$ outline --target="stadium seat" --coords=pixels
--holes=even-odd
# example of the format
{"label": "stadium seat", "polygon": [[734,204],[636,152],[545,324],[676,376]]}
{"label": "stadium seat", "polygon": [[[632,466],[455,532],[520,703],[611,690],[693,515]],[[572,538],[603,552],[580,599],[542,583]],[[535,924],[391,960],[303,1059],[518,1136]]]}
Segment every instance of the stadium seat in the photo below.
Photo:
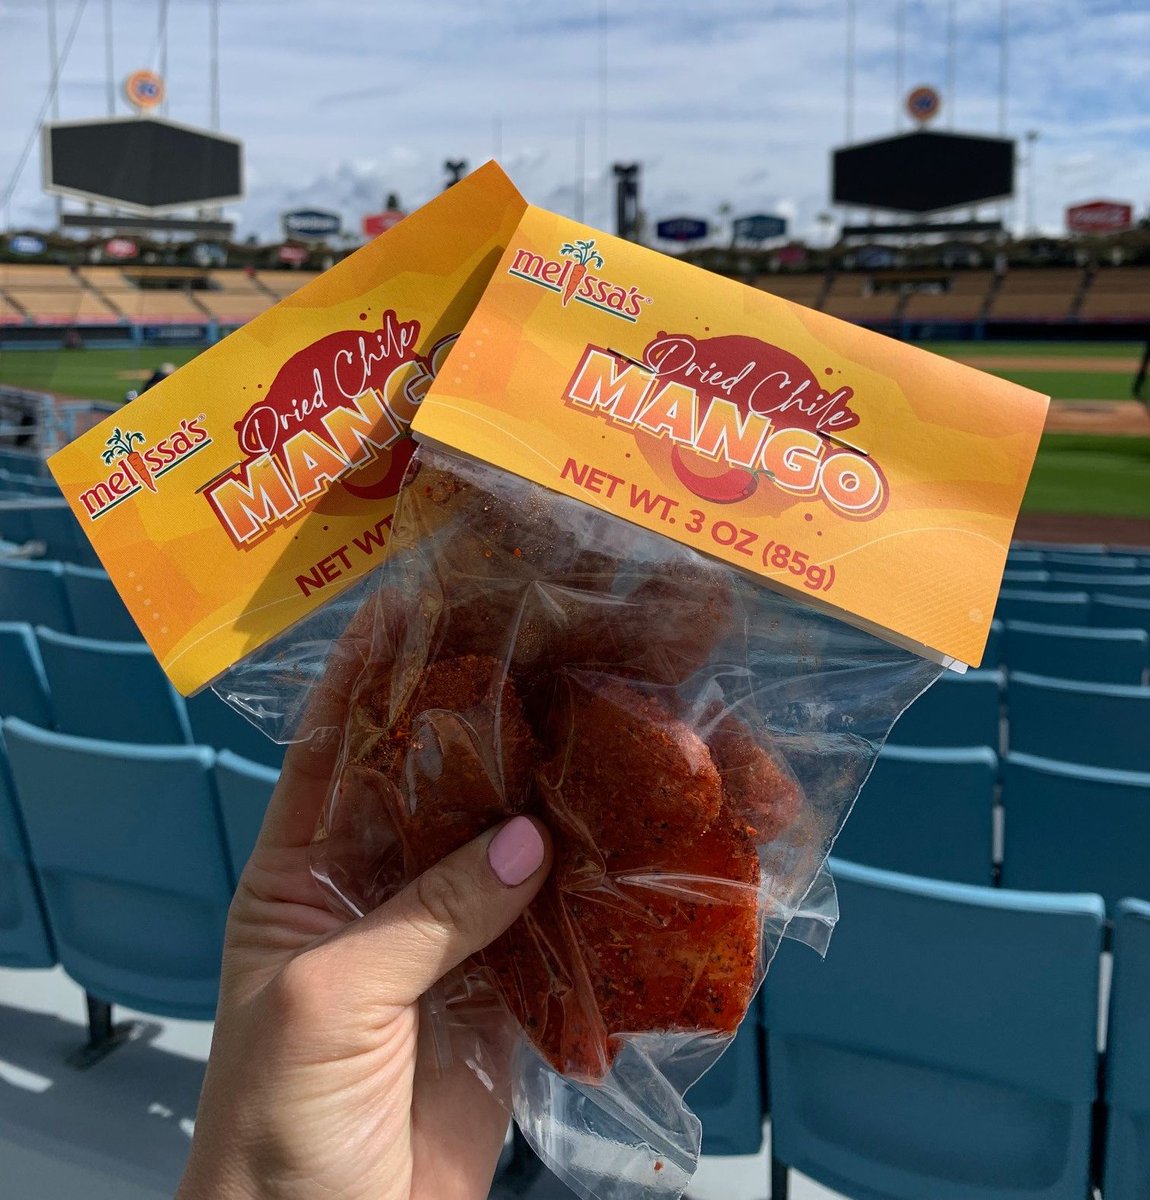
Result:
{"label": "stadium seat", "polygon": [[22,545],[32,540],[32,529],[29,514],[30,504],[26,501],[11,498],[0,490],[0,537],[9,542]]}
{"label": "stadium seat", "polygon": [[134,746],[64,736],[10,719],[2,724],[16,793],[40,875],[61,964],[75,981],[97,998],[166,1017],[209,1019],[214,1015],[225,921],[232,891],[211,777],[214,755],[207,748]]}
{"label": "stadium seat", "polygon": [[1034,550],[1018,550],[1011,548],[1007,553],[1006,569],[1015,570],[1039,570],[1044,568],[1045,557],[1042,552]]}
{"label": "stadium seat", "polygon": [[1080,682],[1023,673],[1011,673],[1009,684],[1009,750],[1021,753],[1078,764],[1122,770],[1150,772],[1150,688]]}
{"label": "stadium seat", "polygon": [[52,727],[51,704],[47,681],[36,641],[31,626],[25,623],[0,622],[0,718],[14,716],[45,727]]}
{"label": "stadium seat", "polygon": [[1051,552],[1057,553],[1062,552],[1080,555],[1091,554],[1104,554],[1108,552],[1108,547],[1101,543],[1056,543],[1020,541],[1012,543],[1012,549],[1017,548],[1042,552],[1044,554]]}
{"label": "stadium seat", "polygon": [[999,667],[1003,661],[1004,633],[1004,622],[995,618],[991,623],[983,656],[980,666],[983,671]]}
{"label": "stadium seat", "polygon": [[989,887],[993,881],[993,813],[998,766],[997,756],[987,745],[959,749],[920,749],[889,745],[882,750],[835,844],[835,855],[867,866]]}
{"label": "stadium seat", "polygon": [[763,1031],[752,1009],[722,1056],[687,1093],[686,1102],[702,1123],[702,1153],[709,1155],[753,1155],[761,1151],[765,1116]]}
{"label": "stadium seat", "polygon": [[46,917],[39,885],[32,863],[23,822],[14,800],[5,751],[0,743],[0,968],[47,968],[56,965],[56,954]]}
{"label": "stadium seat", "polygon": [[149,648],[142,643],[118,643],[58,634],[40,627],[36,632],[50,692],[57,731],[80,737],[164,745],[187,744],[190,738],[182,703]]}
{"label": "stadium seat", "polygon": [[45,626],[63,632],[71,632],[71,618],[63,583],[61,565],[56,562],[40,562],[21,560],[0,560],[0,621],[13,621]]}
{"label": "stadium seat", "polygon": [[787,1166],[846,1196],[880,1200],[1085,1200],[1090,1180],[1093,1110],[1097,1089],[1098,978],[1105,912],[1098,896],[1015,894],[873,870],[833,859],[842,915],[824,962],[803,947],[783,943],[764,984],[772,1134],[772,1200],[787,1200]]}
{"label": "stadium seat", "polygon": [[1110,998],[1105,1079],[1107,1113],[1103,1184],[1104,1200],[1145,1200],[1150,1182],[1150,1007],[1146,1004],[1150,989],[1150,903],[1128,899],[1117,905],[1113,942],[1113,971]]}
{"label": "stadium seat", "polygon": [[75,516],[64,502],[31,506],[28,511],[33,539],[45,544],[45,558],[62,562],[76,562],[88,543]]}
{"label": "stadium seat", "polygon": [[1034,588],[1047,584],[1051,574],[1044,569],[1013,569],[1009,567],[1003,572],[1002,581],[1002,586],[1008,588]]}
{"label": "stadium seat", "polygon": [[1059,593],[1031,590],[1013,590],[1003,589],[999,594],[995,611],[997,617],[1003,620],[1015,620],[1064,625],[1089,625],[1090,595],[1084,591]]}
{"label": "stadium seat", "polygon": [[1150,601],[1150,576],[1132,573],[1122,574],[1100,573],[1073,573],[1051,572],[1046,586],[1053,591],[1087,590],[1094,594],[1105,593]]}
{"label": "stadium seat", "polygon": [[1134,685],[1142,683],[1150,661],[1150,633],[1136,629],[1104,629],[1084,627],[1047,625],[1016,621],[1006,621],[1005,661],[1011,671],[1088,681]]}
{"label": "stadium seat", "polygon": [[137,624],[124,605],[115,587],[103,570],[65,563],[63,567],[63,581],[71,612],[73,628],[78,636],[109,641],[137,641],[142,638]]}
{"label": "stadium seat", "polygon": [[1062,573],[1114,573],[1137,572],[1140,568],[1140,560],[1135,557],[1110,554],[1098,555],[1078,555],[1054,553],[1047,553],[1044,558],[1050,570]]}
{"label": "stadium seat", "polygon": [[255,844],[271,794],[279,777],[278,770],[245,759],[225,749],[218,756],[215,773],[224,831],[234,880],[238,880]]}
{"label": "stadium seat", "polygon": [[889,743],[901,746],[930,747],[960,747],[985,746],[998,750],[1000,743],[1000,718],[1005,675],[1001,669],[971,670],[961,675],[951,671],[944,672],[935,684],[900,716],[890,734]]}
{"label": "stadium seat", "polygon": [[1150,599],[1135,599],[1107,594],[1096,594],[1093,598],[1091,608],[1091,619],[1094,626],[1102,628],[1140,628],[1150,633]]}
{"label": "stadium seat", "polygon": [[195,743],[212,747],[219,751],[229,750],[239,757],[279,770],[285,753],[285,747],[274,742],[209,688],[185,701],[192,739]]}
{"label": "stadium seat", "polygon": [[1112,906],[1126,896],[1150,896],[1150,774],[1077,765],[1013,752],[1006,757],[1003,772],[1004,843],[1001,882],[1005,888],[1097,892]]}

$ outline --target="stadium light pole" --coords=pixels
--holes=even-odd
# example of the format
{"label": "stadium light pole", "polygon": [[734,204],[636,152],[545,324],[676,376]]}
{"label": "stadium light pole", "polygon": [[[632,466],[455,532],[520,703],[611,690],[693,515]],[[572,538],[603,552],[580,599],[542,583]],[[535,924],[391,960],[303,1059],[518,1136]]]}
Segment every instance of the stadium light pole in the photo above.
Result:
{"label": "stadium light pole", "polygon": [[1039,131],[1031,129],[1025,135],[1028,148],[1027,157],[1027,186],[1026,209],[1026,225],[1028,234],[1037,233],[1035,222],[1036,184],[1036,144],[1040,136]]}
{"label": "stadium light pole", "polygon": [[902,120],[905,86],[906,13],[906,0],[897,0],[896,17],[896,35],[895,132],[900,128]]}
{"label": "stadium light pole", "polygon": [[585,154],[586,144],[585,119],[581,113],[577,119],[576,125],[575,148],[575,219],[582,223],[585,218]]}
{"label": "stadium light pole", "polygon": [[210,0],[209,15],[210,89],[210,128],[214,131],[218,131],[220,126],[220,84],[219,61],[219,0]]}
{"label": "stadium light pole", "polygon": [[104,39],[107,104],[107,115],[112,118],[115,114],[114,38],[113,11],[113,0],[104,0]]}
{"label": "stadium light pole", "polygon": [[1005,137],[1007,124],[1008,73],[1009,11],[1008,0],[1001,0],[1000,21],[999,91],[998,134]]}
{"label": "stadium light pole", "polygon": [[855,111],[856,24],[856,0],[847,0],[846,23],[846,80],[845,140],[847,145],[852,144],[854,139]]}
{"label": "stadium light pole", "polygon": [[948,5],[947,44],[946,100],[949,118],[948,124],[951,129],[955,129],[955,108],[957,61],[957,0],[949,0]]}

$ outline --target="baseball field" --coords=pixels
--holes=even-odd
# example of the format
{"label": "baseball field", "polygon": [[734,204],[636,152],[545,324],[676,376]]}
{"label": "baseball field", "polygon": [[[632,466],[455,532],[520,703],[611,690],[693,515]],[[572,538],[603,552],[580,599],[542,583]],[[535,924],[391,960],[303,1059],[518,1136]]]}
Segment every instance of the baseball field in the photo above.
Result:
{"label": "baseball field", "polygon": [[[1054,403],[1024,506],[1023,535],[1029,522],[1062,523],[1082,540],[1082,520],[1094,521],[1100,540],[1150,541],[1150,407],[1131,398],[1131,385],[1143,347],[1140,343],[960,342],[928,344],[924,347],[1053,396]],[[198,352],[188,348],[142,348],[122,350],[0,351],[0,383],[54,393],[63,397],[120,402],[164,361],[179,366]]]}

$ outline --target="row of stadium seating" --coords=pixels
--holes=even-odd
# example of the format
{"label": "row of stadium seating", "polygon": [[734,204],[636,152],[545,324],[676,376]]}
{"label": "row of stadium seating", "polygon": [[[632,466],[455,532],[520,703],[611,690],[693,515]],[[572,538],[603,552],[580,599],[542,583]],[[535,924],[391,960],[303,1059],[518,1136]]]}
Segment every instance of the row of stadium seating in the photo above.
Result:
{"label": "row of stadium seating", "polygon": [[[201,324],[213,319],[225,324],[242,324],[315,277],[319,273],[302,271],[262,271],[249,274],[239,271],[181,268],[79,267],[0,264],[0,323],[59,325],[113,323],[125,321],[183,324]],[[165,286],[141,287],[140,283],[150,277],[164,282]]]}
{"label": "row of stadium seating", "polygon": [[1013,321],[1129,321],[1150,319],[1150,267],[1107,267],[1088,275],[1082,268],[1012,269],[999,279],[991,270],[955,271],[930,290],[905,290],[914,280],[894,284],[888,289],[875,288],[883,275],[845,272],[830,276],[761,276],[756,282],[763,290],[855,322],[1008,320]]}
{"label": "row of stadium seating", "polygon": [[[923,749],[885,746],[836,845],[836,853],[870,866],[965,883],[1025,890],[1098,893],[1111,911],[1123,897],[1150,898],[1150,771],[1129,771],[1080,765],[1013,751],[1000,760],[988,746],[953,749]],[[1145,722],[1150,703],[1143,702],[1137,715]]]}
{"label": "row of stadium seating", "polygon": [[185,701],[170,684],[150,649],[142,641],[118,642],[75,636],[21,622],[0,621],[0,716],[14,716],[62,733],[102,740],[165,745],[198,744],[231,751],[278,769],[283,757],[283,747],[271,741],[209,689]]}
{"label": "row of stadium seating", "polygon": [[[899,877],[841,862],[835,866],[845,916],[826,964],[793,945],[779,953],[764,994],[765,1030],[748,1023],[730,1054],[692,1092],[710,1153],[751,1153],[760,1147],[765,1107],[761,1072],[770,1070],[776,1195],[785,1196],[785,1163],[849,1194],[888,1194],[897,1180],[906,1194],[1000,1199],[1034,1180],[1033,1195],[1082,1196],[1092,1155],[1105,1162],[1106,1197],[1135,1196],[1147,1139],[1150,1047],[1143,1000],[1150,978],[1150,909],[1119,897],[1146,892],[1137,864],[1150,777],[1040,759],[1143,752],[1146,742],[1123,734],[1145,709],[1146,689],[1094,687],[988,670],[942,680],[896,725],[892,741],[958,736],[954,705],[980,694],[971,748],[885,751],[836,849],[878,863],[984,881],[996,863],[1004,884],[1101,890],[1101,897],[1037,895]],[[9,628],[35,708],[3,725],[20,801],[25,777],[37,812],[20,851],[15,834],[0,843],[0,855],[24,865],[20,913],[41,913],[40,934],[71,975],[96,996],[167,1015],[211,1015],[181,1006],[214,993],[222,920],[219,878],[231,889],[276,773],[202,748],[113,744],[60,731],[90,721],[93,695],[116,717],[132,711],[131,701],[106,689],[123,674],[126,693],[143,692],[134,713],[180,712],[177,700],[144,647],[109,646],[45,630]],[[130,620],[101,572],[44,563],[14,566],[19,594],[31,577],[56,579],[65,597],[56,614],[73,627]],[[1104,902],[1115,916],[1115,975],[1104,1085],[1081,1069],[1088,1032],[1093,1062]],[[228,739],[198,730],[189,705],[182,737],[224,746]],[[1014,624],[999,629],[999,656],[1011,661],[1020,643]],[[1106,1133],[1083,1117],[1099,1099],[1110,1106]],[[1031,870],[1061,870],[1066,883],[1025,883]],[[946,710],[923,735],[907,723],[926,719],[936,701]],[[194,859],[189,871],[155,870],[178,855]],[[1005,714],[1009,751],[997,783],[999,748]],[[978,1180],[967,1169],[971,1144],[980,1146]],[[146,663],[159,693],[132,673]],[[0,661],[0,688],[20,675]],[[246,799],[228,817],[227,788]],[[229,835],[228,821],[246,820],[244,837]],[[221,865],[205,871],[200,853],[215,853]],[[56,694],[69,688],[81,697],[63,705]],[[47,909],[31,908],[43,883]],[[129,861],[136,852],[152,860],[148,869]],[[158,796],[164,797],[164,822],[154,820]],[[1005,819],[996,837],[992,827],[995,807]],[[120,721],[99,728],[123,738]],[[108,826],[83,841],[93,820]],[[1063,664],[1044,650],[1046,671]]]}
{"label": "row of stadium seating", "polygon": [[[1114,906],[1113,975],[1103,1072],[1096,1060],[1105,911],[1100,896],[1001,891],[922,879],[834,861],[843,918],[825,963],[804,948],[785,945],[775,959],[756,1013],[717,1068],[691,1094],[709,1153],[755,1153],[759,1148],[770,1094],[774,1196],[785,1197],[787,1165],[847,1194],[1001,1197],[1025,1186],[1027,1194],[1076,1198],[1086,1194],[1093,1161],[1106,1163],[1102,1184],[1107,1200],[1135,1199],[1150,1126],[1150,1018],[1144,1000],[1150,981],[1150,905],[1127,900]],[[165,1016],[210,1019],[214,1013],[226,910],[275,779],[276,772],[198,747],[141,747],[74,738],[9,718],[1,724],[7,765],[0,775],[0,859],[12,920],[0,934],[0,961],[9,966],[48,966],[58,962],[92,997]],[[969,1146],[978,1146],[978,1178],[969,1176]],[[1106,1123],[1092,1119],[1099,1101],[1107,1105]]]}
{"label": "row of stadium seating", "polygon": [[[1150,267],[1105,267],[1092,272],[1074,268],[1012,269],[999,278],[992,271],[966,270],[943,276],[932,290],[875,289],[876,275],[843,271],[834,275],[763,276],[756,282],[767,291],[848,320],[878,322],[902,320],[1127,321],[1150,319]],[[241,324],[312,279],[318,273],[294,270],[247,272],[185,268],[78,267],[0,264],[0,322],[45,324],[110,323],[121,321],[200,324],[212,318],[226,324]],[[165,286],[140,287],[141,279],[163,279]]]}

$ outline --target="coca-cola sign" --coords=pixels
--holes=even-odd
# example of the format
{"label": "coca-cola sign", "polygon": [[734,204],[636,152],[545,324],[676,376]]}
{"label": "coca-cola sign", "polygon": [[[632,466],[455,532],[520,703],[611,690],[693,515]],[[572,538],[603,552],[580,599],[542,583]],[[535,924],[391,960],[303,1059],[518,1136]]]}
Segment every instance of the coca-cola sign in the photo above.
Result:
{"label": "coca-cola sign", "polygon": [[1066,211],[1066,223],[1069,232],[1087,234],[1115,233],[1125,231],[1133,226],[1133,206],[1127,203],[1112,201],[1098,200],[1069,207]]}

